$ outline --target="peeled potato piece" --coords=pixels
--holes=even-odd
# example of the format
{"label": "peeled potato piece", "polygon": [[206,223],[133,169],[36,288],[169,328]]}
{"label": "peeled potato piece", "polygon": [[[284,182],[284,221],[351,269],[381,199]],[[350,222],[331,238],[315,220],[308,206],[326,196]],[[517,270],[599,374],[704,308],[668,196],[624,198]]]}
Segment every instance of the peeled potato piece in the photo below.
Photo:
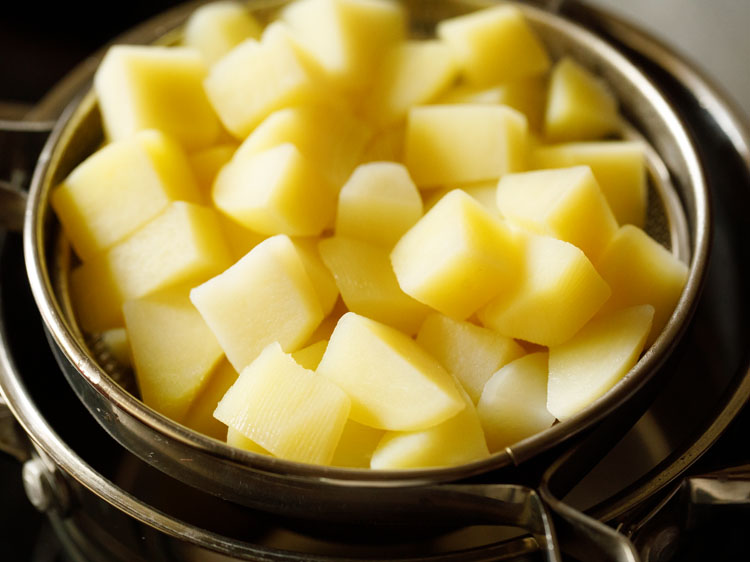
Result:
{"label": "peeled potato piece", "polygon": [[183,42],[187,46],[195,48],[201,52],[208,64],[212,64],[244,40],[250,38],[259,38],[261,34],[261,28],[259,24],[246,8],[237,2],[231,1],[215,1],[197,8],[191,15],[185,25]]}

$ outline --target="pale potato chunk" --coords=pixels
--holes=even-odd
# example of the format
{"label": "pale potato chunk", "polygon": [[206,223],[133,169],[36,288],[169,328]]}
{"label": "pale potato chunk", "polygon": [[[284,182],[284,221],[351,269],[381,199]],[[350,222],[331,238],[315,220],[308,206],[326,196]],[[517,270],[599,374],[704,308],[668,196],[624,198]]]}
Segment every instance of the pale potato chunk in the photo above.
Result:
{"label": "pale potato chunk", "polygon": [[359,468],[369,468],[373,452],[383,436],[385,431],[360,424],[350,419],[345,424],[338,446],[331,461],[331,465],[340,467]]}
{"label": "pale potato chunk", "polygon": [[333,275],[344,302],[349,310],[394,327],[409,334],[415,334],[430,308],[408,295],[401,289],[391,266],[388,250],[360,240],[337,236],[332,238],[322,240],[319,244],[320,253],[324,262]]}
{"label": "pale potato chunk", "polygon": [[271,455],[271,453],[251,439],[232,427],[228,427],[223,424],[226,428],[226,441],[228,445],[245,450],[260,454]]}
{"label": "pale potato chunk", "polygon": [[323,318],[323,313],[318,296],[291,240],[286,235],[277,235],[263,241],[231,267],[191,291],[190,298],[218,339],[229,360],[238,372],[254,360],[270,342],[280,342],[282,348],[291,351],[301,347]]}
{"label": "pale potato chunk", "polygon": [[253,248],[269,236],[253,231],[222,212],[217,212],[221,229],[233,260],[231,261],[236,261],[248,253]]}
{"label": "pale potato chunk", "polygon": [[216,207],[249,229],[266,235],[285,234],[295,236],[311,236],[318,235],[333,222],[336,206],[336,190],[318,173],[314,164],[291,143],[286,143],[244,158],[236,157],[219,172],[213,187],[213,199]]}
{"label": "pale potato chunk", "polygon": [[319,298],[323,312],[326,316],[331,313],[337,301],[339,294],[339,290],[335,279],[323,260],[318,249],[319,238],[295,238],[293,241],[295,247],[313,286]]}
{"label": "pale potato chunk", "polygon": [[80,258],[86,260],[114,245],[164,210],[172,200],[199,202],[200,196],[184,151],[172,140],[155,129],[137,133],[126,139],[107,145],[90,156],[75,168],[51,194],[51,203],[73,247]]}
{"label": "pale potato chunk", "polygon": [[616,99],[603,82],[579,64],[566,57],[557,62],[551,74],[545,116],[545,134],[548,139],[555,141],[568,141],[593,140],[620,131],[620,122]]}
{"label": "pale potato chunk", "polygon": [[291,356],[298,364],[306,369],[314,371],[321,361],[327,347],[328,341],[326,340],[321,340],[308,346],[307,346],[292,353]]}
{"label": "pale potato chunk", "polygon": [[388,128],[384,129],[374,134],[367,145],[362,156],[362,163],[381,161],[403,162],[403,152],[405,133],[405,125],[401,124]]}
{"label": "pale potato chunk", "polygon": [[223,352],[215,338],[189,300],[187,288],[157,293],[140,299],[126,301],[123,305],[123,313],[130,340],[136,377],[143,401],[157,411],[178,422],[182,421],[196,396],[206,381],[210,372],[223,356]]}
{"label": "pale potato chunk", "polygon": [[612,295],[602,308],[602,313],[634,305],[648,304],[654,307],[653,326],[646,345],[651,345],[664,329],[676,306],[688,277],[688,266],[643,231],[631,225],[625,225],[617,233],[601,257],[596,267],[612,290]]}
{"label": "pale potato chunk", "polygon": [[198,432],[219,440],[225,440],[227,432],[227,426],[214,417],[213,413],[218,403],[227,391],[234,383],[239,375],[224,356],[209,375],[208,379],[193,401],[183,421],[184,425]]}
{"label": "pale potato chunk", "polygon": [[546,346],[562,343],[574,335],[601,307],[611,294],[610,289],[581,250],[570,244],[550,237],[529,234],[526,238],[521,278],[513,290],[506,291],[477,312],[482,324],[507,336]]}
{"label": "pale potato chunk", "polygon": [[208,70],[199,52],[188,48],[150,46],[116,45],[108,50],[94,77],[94,86],[102,115],[103,126],[109,139],[114,141],[126,138],[141,130],[148,129],[157,129],[170,136],[189,149],[205,147],[211,144],[217,139],[221,129],[216,114],[207,100],[202,84]]}
{"label": "pale potato chunk", "polygon": [[211,209],[190,203],[178,201],[172,203],[159,215],[104,253],[99,255],[73,270],[71,274],[71,297],[81,328],[86,331],[95,332],[110,328],[122,326],[121,303],[173,286],[199,283],[224,270],[230,263],[230,257],[220,230],[215,212]]}
{"label": "pale potato chunk", "polygon": [[519,244],[514,235],[502,220],[492,215],[471,197],[460,190],[454,190],[445,196],[402,237],[391,252],[391,261],[399,284],[405,293],[447,315],[459,319],[467,318],[480,307],[500,293],[509,289],[518,280]]}
{"label": "pale potato chunk", "polygon": [[523,114],[505,106],[466,104],[414,106],[408,113],[404,151],[404,161],[417,185],[426,188],[496,179],[506,173],[521,171],[525,168],[527,144],[527,122]]}
{"label": "pale potato chunk", "polygon": [[404,39],[406,30],[406,17],[403,9],[398,3],[381,0],[302,0],[290,4],[282,13],[281,19],[289,25],[293,33],[310,55],[323,69],[328,79],[344,90],[360,90],[373,81],[372,69],[377,67],[378,62],[391,47]]}
{"label": "pale potato chunk", "polygon": [[400,237],[422,217],[422,199],[407,170],[403,165],[393,162],[372,162],[357,167],[339,194],[338,205],[335,224],[336,235],[360,239],[389,248],[393,247]]}
{"label": "pale potato chunk", "polygon": [[409,337],[393,328],[350,312],[341,317],[332,335],[317,372],[321,376],[329,379],[342,388],[352,400],[350,416],[352,420],[376,428],[400,431],[421,430],[438,424],[455,415],[464,408],[465,404],[452,376],[443,369],[438,362]]}
{"label": "pale potato chunk", "polygon": [[497,189],[497,206],[502,214],[508,221],[538,233],[548,235],[578,246],[594,264],[618,229],[616,220],[588,165],[576,167],[509,174],[500,179]]}
{"label": "pale potato chunk", "polygon": [[223,166],[230,161],[237,148],[236,144],[225,143],[216,145],[194,152],[189,155],[189,162],[197,183],[206,202],[211,202],[211,189],[214,181],[217,175]]}
{"label": "pale potato chunk", "polygon": [[547,409],[548,357],[547,352],[537,352],[522,357],[506,365],[493,374],[486,384],[477,405],[477,411],[491,452],[500,451],[551,426],[556,418]]}
{"label": "pale potato chunk", "polygon": [[466,393],[462,392],[465,407],[461,412],[440,424],[424,430],[408,432],[386,432],[373,452],[370,467],[376,469],[408,469],[453,466],[480,460],[490,455],[480,421],[473,403]]}
{"label": "pale potato chunk", "polygon": [[382,127],[392,125],[404,119],[410,107],[429,101],[450,85],[457,75],[458,69],[455,58],[450,48],[438,41],[423,41],[406,41],[395,46],[386,57],[368,99],[366,112],[372,121]]}
{"label": "pale potato chunk", "polygon": [[597,142],[578,142],[536,147],[531,154],[531,168],[560,168],[581,165],[589,165],[619,224],[633,224],[642,228],[645,221],[648,193],[647,189],[645,159],[643,146],[639,142],[623,141],[601,141]]}
{"label": "pale potato chunk", "polygon": [[572,338],[562,345],[549,347],[549,377],[547,409],[560,420],[566,420],[584,409],[609,390],[636,364],[652,325],[655,309],[648,304],[623,309],[594,319]]}
{"label": "pale potato chunk", "polygon": [[275,342],[268,345],[259,356],[242,371],[238,379],[221,400],[214,413],[215,417],[276,456],[294,461],[323,464],[329,463],[338,443],[349,413],[350,401],[346,394],[335,384],[298,365],[290,355],[284,353],[280,345]]}
{"label": "pale potato chunk", "polygon": [[543,74],[551,65],[544,47],[529,26],[522,13],[518,8],[510,5],[503,5],[440,21],[437,27],[437,35],[454,49],[468,81],[478,85],[490,85],[503,81]]}
{"label": "pale potato chunk", "polygon": [[234,47],[246,39],[251,38],[259,39],[261,32],[261,26],[243,5],[233,1],[217,1],[198,7],[191,15],[185,25],[183,43],[187,46],[192,47],[201,52],[208,64],[212,64],[226,54]]}
{"label": "pale potato chunk", "polygon": [[451,373],[455,376],[474,403],[478,401],[485,384],[494,373],[504,365],[524,355],[524,349],[513,340],[501,335],[494,331],[465,321],[457,321],[438,313],[433,313],[426,318],[417,335],[417,343],[429,352]]}

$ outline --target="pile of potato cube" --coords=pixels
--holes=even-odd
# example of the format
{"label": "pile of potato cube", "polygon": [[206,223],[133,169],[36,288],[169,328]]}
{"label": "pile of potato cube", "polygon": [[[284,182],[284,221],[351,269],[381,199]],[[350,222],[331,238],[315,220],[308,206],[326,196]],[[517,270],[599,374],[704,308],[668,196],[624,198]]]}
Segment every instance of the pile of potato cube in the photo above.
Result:
{"label": "pile of potato cube", "polygon": [[271,22],[259,22],[241,4],[218,2],[200,7],[186,23],[182,46],[113,46],[96,72],[95,87],[106,137],[106,144],[80,164],[52,193],[52,204],[80,262],[71,273],[71,294],[80,328],[101,337],[123,362],[132,361],[143,402],[167,417],[232,445],[294,461],[382,469],[440,467],[477,461],[578,414],[614,386],[662,331],[681,294],[688,268],[642,230],[648,201],[643,146],[619,139],[621,123],[616,100],[602,81],[569,57],[553,61],[519,9],[507,3],[442,21],[431,39],[411,39],[404,7],[388,0],[296,0],[283,7]]}

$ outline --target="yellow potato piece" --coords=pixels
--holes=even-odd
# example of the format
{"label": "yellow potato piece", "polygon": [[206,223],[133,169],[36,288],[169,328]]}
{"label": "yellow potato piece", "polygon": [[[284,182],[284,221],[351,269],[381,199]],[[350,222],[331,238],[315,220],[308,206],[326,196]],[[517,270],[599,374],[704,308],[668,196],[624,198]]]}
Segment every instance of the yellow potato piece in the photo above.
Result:
{"label": "yellow potato piece", "polygon": [[293,242],[296,249],[305,269],[308,274],[313,287],[318,295],[324,315],[329,315],[332,311],[337,301],[339,294],[339,290],[333,275],[324,262],[318,249],[320,238],[294,238]]}
{"label": "yellow potato piece", "polygon": [[494,373],[485,385],[477,405],[477,410],[490,452],[500,451],[551,426],[556,418],[547,409],[548,361],[548,355],[545,351],[527,355],[509,363]]}
{"label": "yellow potato piece", "polygon": [[527,135],[527,122],[523,114],[506,106],[499,106],[468,104],[419,106],[411,108],[408,114],[404,149],[404,161],[416,184],[422,188],[426,188],[496,179],[506,173],[522,171],[526,165]]}
{"label": "yellow potato piece", "polygon": [[482,324],[507,336],[546,346],[562,343],[571,337],[599,310],[610,295],[610,289],[581,250],[570,244],[550,237],[529,234],[525,240],[524,259],[520,280],[513,290],[506,291],[477,312]]}
{"label": "yellow potato piece", "polygon": [[250,38],[259,38],[261,34],[261,26],[244,6],[235,1],[217,1],[198,7],[189,17],[184,30],[183,43],[200,51],[208,64],[212,64],[244,40]]}
{"label": "yellow potato piece", "polygon": [[217,175],[223,166],[230,161],[237,148],[237,144],[219,144],[189,154],[189,162],[195,177],[197,183],[206,202],[211,202],[211,189],[214,181]]}
{"label": "yellow potato piece", "polygon": [[291,356],[283,352],[280,345],[275,342],[268,345],[259,356],[242,371],[238,379],[218,404],[214,415],[218,419],[276,456],[294,461],[327,464],[332,458],[347,419],[350,407],[350,400],[338,386],[297,364]]}
{"label": "yellow potato piece", "polygon": [[557,419],[564,420],[574,416],[607,392],[635,365],[643,348],[652,325],[655,309],[649,305],[638,305],[597,317],[566,343],[549,348],[549,376],[547,408]]}
{"label": "yellow potato piece", "polygon": [[500,219],[492,215],[467,194],[459,190],[454,190],[445,196],[400,239],[391,253],[391,261],[400,286],[405,293],[447,315],[457,319],[465,319],[494,297],[513,286],[517,282],[520,258],[518,241],[507,225]]}
{"label": "yellow potato piece", "polygon": [[341,317],[332,335],[322,360],[316,372],[335,383],[347,393],[352,401],[350,416],[356,422],[376,428],[403,431],[424,429],[438,424],[457,414],[465,405],[455,381],[434,359],[408,336],[393,328],[350,312]]}
{"label": "yellow potato piece", "polygon": [[407,169],[403,165],[393,162],[371,162],[357,167],[339,194],[335,225],[335,232],[339,236],[356,238],[388,248],[392,248],[401,236],[421,218],[423,205],[420,193],[412,181]]}
{"label": "yellow potato piece", "polygon": [[520,10],[512,5],[504,5],[475,12],[441,21],[437,26],[437,35],[453,49],[463,69],[464,75],[469,82],[479,85],[491,85],[506,80],[510,80],[542,74],[548,70],[550,62],[544,47],[529,26]]}
{"label": "yellow potato piece", "polygon": [[172,137],[188,149],[202,148],[211,145],[220,135],[220,125],[216,114],[209,103],[202,86],[207,70],[204,60],[198,51],[182,47],[115,45],[108,50],[94,77],[94,86],[102,115],[103,126],[109,139],[114,141],[126,138],[141,130],[148,129],[157,129]]}
{"label": "yellow potato piece", "polygon": [[430,309],[402,291],[391,266],[388,250],[356,239],[337,236],[322,240],[319,244],[320,253],[324,262],[333,275],[344,302],[349,310],[394,327],[409,334],[415,333]]}
{"label": "yellow potato piece", "polygon": [[185,154],[177,144],[159,131],[149,130],[137,133],[127,139],[107,145],[90,156],[75,168],[51,194],[51,203],[73,247],[80,258],[86,260],[117,243],[164,210],[171,201],[180,200],[199,202],[200,196]]}
{"label": "yellow potato piece", "polygon": [[369,468],[373,452],[385,433],[385,431],[360,424],[349,419],[345,425],[338,445],[331,461],[331,465],[340,467],[359,468]]}
{"label": "yellow potato piece", "polygon": [[132,351],[136,377],[143,401],[157,411],[178,422],[182,421],[196,396],[207,380],[211,371],[223,356],[223,351],[199,314],[192,305],[188,297],[188,289],[182,289],[162,292],[138,299],[127,301],[123,304],[123,313]]}
{"label": "yellow potato piece", "polygon": [[[229,426],[226,430],[226,441],[228,445],[245,450],[260,454],[271,455],[271,453],[243,434],[239,431]],[[225,424],[221,424],[226,428]]]}
{"label": "yellow potato piece", "polygon": [[227,426],[212,416],[218,403],[227,391],[237,379],[239,375],[224,356],[218,364],[209,375],[208,379],[193,401],[183,421],[184,425],[196,431],[222,441],[226,438]]}
{"label": "yellow potato piece", "polygon": [[496,371],[506,364],[524,355],[524,349],[513,340],[494,331],[465,321],[457,321],[438,313],[433,313],[426,318],[417,335],[417,343],[434,356],[461,384],[473,402],[477,403],[485,384]]}
{"label": "yellow potato piece", "polygon": [[323,313],[318,296],[291,240],[286,235],[277,235],[263,241],[236,263],[218,275],[193,289],[190,294],[190,298],[216,337],[234,368],[239,372],[256,358],[265,347],[273,342],[279,342],[284,349],[293,351],[301,347],[323,318]]}
{"label": "yellow potato piece", "polygon": [[497,206],[502,214],[508,221],[538,233],[548,235],[570,243],[581,249],[594,264],[600,254],[617,232],[618,226],[614,216],[589,166],[576,167],[508,174],[501,179],[497,187]]}
{"label": "yellow potato piece", "polygon": [[326,340],[321,340],[296,351],[291,354],[292,357],[298,364],[306,369],[314,371],[320,362],[327,347],[328,341]]}

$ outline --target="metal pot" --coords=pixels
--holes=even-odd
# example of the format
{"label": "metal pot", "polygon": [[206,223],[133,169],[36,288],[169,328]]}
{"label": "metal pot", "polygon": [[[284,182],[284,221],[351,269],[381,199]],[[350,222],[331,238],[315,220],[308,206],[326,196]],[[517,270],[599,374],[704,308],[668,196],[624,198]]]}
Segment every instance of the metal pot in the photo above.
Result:
{"label": "metal pot", "polygon": [[[606,79],[622,102],[622,110],[636,134],[651,145],[651,208],[655,210],[655,223],[670,233],[662,238],[691,266],[688,281],[679,303],[665,330],[633,370],[612,391],[578,415],[483,461],[450,468],[396,472],[309,466],[237,450],[176,424],[151,410],[116,382],[102,367],[77,328],[67,300],[67,275],[72,254],[48,205],[49,191],[79,162],[96,148],[103,137],[94,95],[85,92],[57,123],[36,165],[24,219],[24,243],[29,280],[53,350],[68,381],[90,412],[108,433],[131,452],[180,481],[242,505],[292,515],[341,521],[390,522],[396,518],[409,523],[416,515],[426,521],[503,522],[528,528],[553,558],[556,554],[546,508],[532,489],[502,482],[535,483],[539,466],[546,466],[552,451],[616,414],[619,426],[628,427],[627,421],[643,411],[665,363],[691,319],[705,274],[711,230],[708,197],[700,162],[688,134],[668,101],[628,59],[582,27],[549,12],[524,6],[526,15],[553,54],[568,53]],[[491,3],[459,0],[438,4],[414,0],[407,3],[421,30],[429,29],[438,19]],[[142,27],[128,39],[132,42],[168,41],[195,6],[182,7]],[[2,386],[7,396],[19,396],[14,381],[2,379]],[[251,5],[262,12],[274,9],[280,2],[256,2]],[[129,513],[141,511],[124,499],[116,499],[117,506]],[[31,426],[44,421],[19,415],[33,437]],[[90,61],[82,73],[90,78],[95,65]],[[150,522],[165,529],[171,527],[157,517]],[[93,475],[80,473],[76,479],[90,479]]]}

